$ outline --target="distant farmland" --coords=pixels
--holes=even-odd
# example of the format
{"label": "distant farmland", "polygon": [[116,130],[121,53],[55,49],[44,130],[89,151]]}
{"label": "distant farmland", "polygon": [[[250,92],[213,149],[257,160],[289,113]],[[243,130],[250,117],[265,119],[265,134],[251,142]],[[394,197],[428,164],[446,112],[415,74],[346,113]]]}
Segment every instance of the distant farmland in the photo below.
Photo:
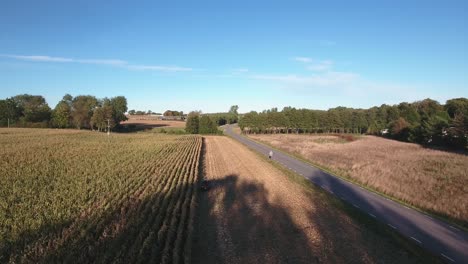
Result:
{"label": "distant farmland", "polygon": [[147,116],[130,116],[128,120],[126,121],[121,122],[120,124],[128,127],[135,127],[136,129],[140,129],[165,128],[185,128],[185,121],[175,120],[161,120]]}
{"label": "distant farmland", "polygon": [[275,135],[248,135],[251,137],[291,153],[297,154],[316,164],[327,168],[340,175],[348,177],[353,180],[425,210],[439,214],[445,215],[460,221],[466,225],[468,221],[468,156],[464,154],[459,154],[425,148],[416,144],[400,142],[372,136],[362,136],[349,143],[346,137],[340,137],[332,135],[293,135],[277,134]]}
{"label": "distant farmland", "polygon": [[100,262],[125,263],[190,262],[192,229],[195,200],[195,185],[202,142],[201,138],[196,136],[173,136],[153,134],[111,135],[110,139],[103,133],[73,130],[1,129],[0,143],[2,147],[0,151],[0,196],[0,262],[57,263],[67,262],[82,263]]}

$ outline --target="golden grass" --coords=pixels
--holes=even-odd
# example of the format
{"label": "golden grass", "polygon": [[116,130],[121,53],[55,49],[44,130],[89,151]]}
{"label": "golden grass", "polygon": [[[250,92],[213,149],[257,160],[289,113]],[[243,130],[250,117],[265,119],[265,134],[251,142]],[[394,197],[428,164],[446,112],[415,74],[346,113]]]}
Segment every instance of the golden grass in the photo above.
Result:
{"label": "golden grass", "polygon": [[262,141],[285,151],[297,154],[316,164],[323,166],[379,191],[413,205],[419,208],[445,215],[465,222],[468,221],[468,156],[466,155],[424,148],[419,145],[407,143],[371,136],[364,136],[353,142],[345,143],[338,141],[330,140],[330,136],[314,135],[251,135],[252,138]]}

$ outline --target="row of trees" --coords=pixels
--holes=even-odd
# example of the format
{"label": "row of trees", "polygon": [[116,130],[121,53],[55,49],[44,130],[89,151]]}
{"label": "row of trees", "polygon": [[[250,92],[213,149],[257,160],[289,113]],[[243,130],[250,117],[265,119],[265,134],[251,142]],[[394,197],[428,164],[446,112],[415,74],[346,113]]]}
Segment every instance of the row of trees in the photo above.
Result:
{"label": "row of trees", "polygon": [[167,110],[163,113],[163,116],[168,117],[183,117],[184,115],[183,111]]}
{"label": "row of trees", "polygon": [[238,105],[234,105],[232,106],[231,106],[228,112],[205,114],[207,115],[219,126],[225,125],[228,124],[233,124],[238,122],[238,109],[239,109]]}
{"label": "row of trees", "polygon": [[127,110],[127,101],[125,97],[119,96],[111,98],[97,99],[96,97],[88,95],[82,95],[73,97],[67,93],[52,111],[42,96],[24,94],[8,98],[4,100],[0,100],[0,126],[6,126],[8,125],[26,127],[45,127],[68,128],[74,127],[79,129],[83,128],[103,130],[109,125],[113,128],[126,118],[125,113]]}
{"label": "row of trees", "polygon": [[208,115],[202,115],[200,111],[193,111],[188,114],[186,123],[186,127],[185,129],[187,133],[194,134],[218,134],[219,132],[215,121]]}
{"label": "row of trees", "polygon": [[160,115],[160,113],[153,112],[152,110],[145,111],[137,110],[131,109],[133,110],[129,110],[128,113],[130,115],[154,115],[152,114],[156,115]]}
{"label": "row of trees", "polygon": [[326,111],[322,110],[298,109],[290,107],[286,107],[281,111],[275,108],[258,113],[254,111],[246,114],[239,120],[239,125],[244,133],[355,133],[382,134],[399,140],[432,145],[447,145],[460,148],[466,148],[467,144],[468,118],[468,99],[464,98],[449,99],[444,106],[435,100],[427,99],[411,103],[404,102],[397,105],[383,105],[366,109],[358,109],[342,107],[333,108]]}

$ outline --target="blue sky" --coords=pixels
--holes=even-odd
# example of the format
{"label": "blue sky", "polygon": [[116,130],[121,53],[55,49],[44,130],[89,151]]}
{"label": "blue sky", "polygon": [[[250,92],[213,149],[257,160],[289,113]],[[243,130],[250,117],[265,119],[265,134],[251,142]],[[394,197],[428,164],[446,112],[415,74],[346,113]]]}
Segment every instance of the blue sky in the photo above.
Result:
{"label": "blue sky", "polygon": [[90,94],[100,97],[127,96],[129,109],[163,111],[167,109],[210,112],[227,111],[232,104],[240,105],[240,112],[287,106],[321,109],[339,106],[367,108],[376,105],[419,100],[430,97],[444,103],[447,99],[468,96],[468,1],[321,1],[187,1],[7,1],[0,1],[0,98],[26,93],[44,95],[52,109],[66,92],[73,95]]}

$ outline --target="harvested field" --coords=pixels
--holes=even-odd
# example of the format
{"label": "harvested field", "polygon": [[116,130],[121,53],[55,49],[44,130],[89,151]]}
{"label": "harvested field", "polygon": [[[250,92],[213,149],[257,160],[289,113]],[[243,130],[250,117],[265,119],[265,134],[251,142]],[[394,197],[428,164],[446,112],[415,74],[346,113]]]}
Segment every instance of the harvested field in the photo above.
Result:
{"label": "harvested field", "polygon": [[340,175],[351,178],[365,185],[422,209],[439,214],[445,215],[468,224],[468,155],[459,154],[424,148],[415,144],[407,143],[371,136],[364,136],[353,142],[344,142],[339,139],[330,139],[330,136],[300,135],[290,135],[278,134],[276,135],[248,135],[252,138],[266,143],[290,153],[297,154],[314,163],[330,169]]}
{"label": "harvested field", "polygon": [[170,136],[145,133],[133,134],[112,134],[109,139],[104,133],[74,130],[28,129],[0,129],[0,207],[0,263],[172,263],[190,262],[193,221],[195,210],[195,190],[202,139],[197,136]]}
{"label": "harvested field", "polygon": [[336,206],[339,202],[322,192],[308,189],[294,182],[272,165],[242,145],[227,137],[206,137],[203,162],[204,170],[204,177],[208,182],[209,190],[200,194],[193,254],[194,263],[368,263],[410,263],[416,261],[413,256],[398,246],[389,237],[380,235],[354,220]]}
{"label": "harvested field", "polygon": [[185,121],[167,120],[155,120],[133,119],[129,119],[129,120],[121,122],[120,124],[126,126],[133,126],[138,129],[143,129],[162,128],[185,128]]}

